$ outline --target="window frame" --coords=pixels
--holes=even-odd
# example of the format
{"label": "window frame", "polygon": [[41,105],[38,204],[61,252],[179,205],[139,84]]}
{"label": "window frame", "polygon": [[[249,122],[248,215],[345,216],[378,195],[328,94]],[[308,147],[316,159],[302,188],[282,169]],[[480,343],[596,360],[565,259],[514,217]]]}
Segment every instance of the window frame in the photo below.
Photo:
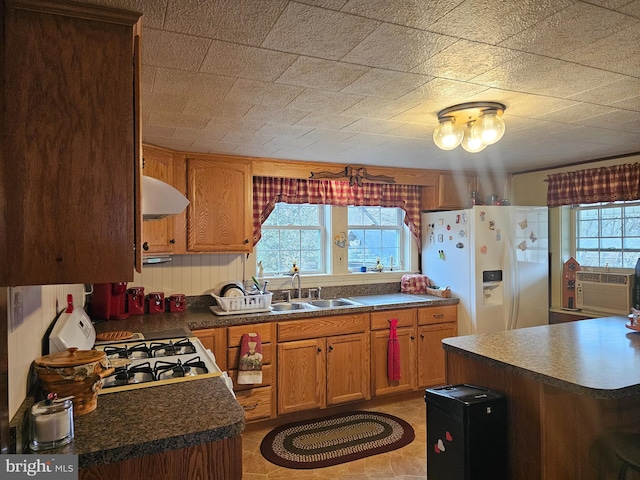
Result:
{"label": "window frame", "polygon": [[[396,210],[396,224],[392,225],[353,225],[349,223],[349,213],[347,210],[347,224],[346,226],[348,238],[350,230],[369,230],[373,231],[384,230],[396,231],[398,240],[398,252],[394,259],[394,263],[393,267],[400,270],[404,262],[406,235],[407,230],[404,223],[404,216],[407,212],[398,207],[368,206],[362,206],[352,205],[347,208],[367,208],[390,209],[392,208]],[[381,262],[385,268],[389,268],[390,264],[384,262],[388,259],[380,258]],[[353,262],[348,256],[347,263],[351,268],[358,268],[351,265]],[[374,267],[374,264],[363,263],[367,268]]]}
{"label": "window frame", "polygon": [[[311,230],[320,232],[320,243],[319,247],[320,257],[319,264],[321,269],[315,270],[305,270],[305,273],[316,275],[329,274],[328,267],[329,263],[327,253],[327,246],[330,228],[326,224],[330,220],[331,216],[326,205],[306,204],[292,204],[285,202],[277,202],[287,205],[297,207],[311,206],[318,207],[318,221],[319,225],[268,225],[266,221],[262,226],[262,237],[264,237],[266,232],[288,230],[294,231]],[[287,269],[280,271],[272,271],[264,270],[265,276],[275,276],[290,273],[291,264]],[[256,245],[255,251],[256,257],[256,262],[261,261],[258,255],[259,251],[259,244],[262,239]],[[301,261],[299,257],[297,266],[301,267]],[[275,208],[270,216],[276,213]]]}
{"label": "window frame", "polygon": [[[636,236],[625,235],[624,228],[624,219],[629,217],[625,216],[625,209],[631,207],[640,207],[640,201],[621,201],[619,202],[606,202],[599,203],[574,205],[570,207],[570,250],[571,254],[583,267],[600,268],[633,269],[640,254],[640,244],[635,248],[625,248],[625,238],[637,238],[640,242],[640,235]],[[578,236],[578,223],[580,215],[579,212],[596,209],[599,212],[598,217],[598,237],[581,237],[584,238],[597,238],[599,246],[595,249],[578,248],[579,237]],[[620,218],[623,223],[619,237],[607,237],[602,235],[602,220],[600,212],[604,210],[618,208],[622,209]],[[622,265],[612,265],[605,261],[602,265],[602,254],[608,252],[616,252],[622,256]],[[621,242],[621,248],[617,249],[610,249],[602,248],[601,243],[601,238],[619,238]],[[586,264],[579,252],[597,252],[599,261],[599,265],[594,265]],[[624,265],[624,258],[630,254],[632,261],[628,260],[628,264]],[[640,223],[640,215],[638,218]]]}

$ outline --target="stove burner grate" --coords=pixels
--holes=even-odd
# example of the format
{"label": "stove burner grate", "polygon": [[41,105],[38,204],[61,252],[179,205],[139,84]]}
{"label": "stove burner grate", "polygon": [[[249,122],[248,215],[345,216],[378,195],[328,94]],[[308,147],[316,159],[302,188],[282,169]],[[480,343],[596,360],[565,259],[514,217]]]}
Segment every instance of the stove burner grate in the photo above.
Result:
{"label": "stove burner grate", "polygon": [[158,380],[169,377],[177,377],[194,376],[200,374],[204,374],[209,373],[205,363],[198,356],[190,359],[183,363],[179,358],[176,362],[167,362],[158,360],[155,365],[154,372]]}
{"label": "stove burner grate", "polygon": [[187,337],[174,343],[173,341],[163,342],[152,342],[149,347],[152,357],[163,357],[184,354],[191,354],[196,353],[196,347]]}
{"label": "stove burner grate", "polygon": [[118,346],[105,346],[103,350],[107,357],[112,357],[116,355],[120,358],[124,358],[128,359],[135,358],[149,358],[152,356],[152,352],[146,343],[141,343],[136,345],[130,346],[126,345]]}
{"label": "stove burner grate", "polygon": [[149,362],[145,362],[134,366],[126,366],[117,368],[111,376],[115,378],[114,386],[119,385],[125,385],[129,384],[151,382],[157,380],[157,378]]}

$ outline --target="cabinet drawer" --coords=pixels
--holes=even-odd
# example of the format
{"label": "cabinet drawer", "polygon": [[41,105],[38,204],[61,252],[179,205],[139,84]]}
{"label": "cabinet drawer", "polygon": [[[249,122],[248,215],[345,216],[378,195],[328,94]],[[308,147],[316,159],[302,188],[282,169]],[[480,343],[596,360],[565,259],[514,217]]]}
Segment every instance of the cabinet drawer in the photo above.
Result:
{"label": "cabinet drawer", "polygon": [[[238,368],[240,353],[240,347],[232,347],[227,350],[227,369],[236,369]],[[263,365],[270,364],[272,363],[272,344],[268,343],[266,344],[262,343],[262,351],[263,357],[262,361]]]}
{"label": "cabinet drawer", "polygon": [[457,305],[444,305],[442,306],[438,306],[418,309],[418,324],[420,325],[442,323],[453,322],[457,322]]}
{"label": "cabinet drawer", "polygon": [[245,413],[245,419],[247,422],[261,419],[266,419],[271,417],[271,407],[272,387],[266,387],[256,388],[249,390],[241,391],[236,393],[236,397],[239,403],[242,407]]}
{"label": "cabinet drawer", "polygon": [[389,329],[389,319],[398,318],[398,327],[409,327],[413,326],[416,313],[416,309],[403,309],[401,310],[390,310],[382,312],[377,312],[371,313],[371,330]]}
{"label": "cabinet drawer", "polygon": [[237,384],[238,374],[238,370],[236,369],[228,370],[228,374],[233,381],[233,387],[235,392],[239,391],[272,385],[273,375],[272,365],[264,365],[262,371],[263,376],[262,383],[258,384]]}
{"label": "cabinet drawer", "polygon": [[242,325],[228,327],[227,342],[227,347],[233,347],[240,346],[243,334],[256,332],[259,335],[262,343],[268,343],[272,341],[271,336],[271,323],[258,323],[260,324]]}
{"label": "cabinet drawer", "polygon": [[356,314],[352,315],[340,315],[328,317],[321,317],[302,320],[283,322],[278,322],[278,342],[295,340],[312,339],[328,336],[356,333],[361,333],[365,331],[367,326],[368,318],[367,314]]}

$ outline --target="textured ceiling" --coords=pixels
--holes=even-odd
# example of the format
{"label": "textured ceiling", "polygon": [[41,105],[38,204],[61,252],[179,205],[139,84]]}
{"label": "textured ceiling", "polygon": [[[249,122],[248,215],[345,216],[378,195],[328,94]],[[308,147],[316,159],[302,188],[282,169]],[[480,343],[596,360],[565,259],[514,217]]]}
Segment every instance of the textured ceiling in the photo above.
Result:
{"label": "textured ceiling", "polygon": [[[93,0],[85,1],[143,12],[142,69],[143,142],[180,150],[352,164],[509,173],[640,152],[640,0],[299,0]],[[475,155],[458,148],[447,152],[439,150],[431,141],[439,109],[462,102],[484,100],[505,103],[506,134],[500,142]]]}

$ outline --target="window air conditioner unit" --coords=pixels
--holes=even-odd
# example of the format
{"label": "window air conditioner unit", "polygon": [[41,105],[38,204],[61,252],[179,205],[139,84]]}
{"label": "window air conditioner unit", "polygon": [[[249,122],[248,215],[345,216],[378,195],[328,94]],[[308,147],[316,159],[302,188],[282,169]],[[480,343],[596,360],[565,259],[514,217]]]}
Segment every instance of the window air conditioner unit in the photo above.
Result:
{"label": "window air conditioner unit", "polygon": [[577,308],[582,310],[607,313],[627,316],[630,311],[632,299],[632,294],[633,274],[601,273],[580,271],[576,273],[576,300]]}

